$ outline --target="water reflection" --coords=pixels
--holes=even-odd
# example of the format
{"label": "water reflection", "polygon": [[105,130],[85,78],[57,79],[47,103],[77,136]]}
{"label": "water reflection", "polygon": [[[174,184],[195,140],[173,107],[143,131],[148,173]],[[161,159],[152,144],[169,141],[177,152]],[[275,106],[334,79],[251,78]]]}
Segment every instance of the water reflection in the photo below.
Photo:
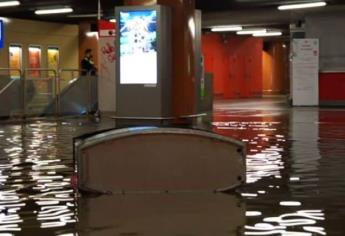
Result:
{"label": "water reflection", "polygon": [[80,126],[80,120],[76,121],[64,122],[64,125],[56,121],[34,121],[30,123],[21,125],[15,125],[5,124],[0,127],[0,181],[1,185],[0,192],[0,235],[8,235],[16,234],[24,235],[75,235],[74,230],[77,219],[75,201],[74,197],[75,195],[70,183],[70,179],[73,172],[72,153],[72,138],[79,133],[95,130],[94,125],[90,124],[85,127]]}
{"label": "water reflection", "polygon": [[[345,171],[345,110],[295,109],[280,108],[275,105],[271,108],[267,102],[262,110],[259,103],[251,108],[236,106],[224,106],[215,111],[213,127],[215,132],[242,140],[247,143],[247,185],[240,189],[241,199],[227,194],[222,200],[182,199],[180,207],[175,209],[173,204],[163,203],[171,200],[137,199],[126,196],[106,196],[99,198],[77,197],[69,182],[73,173],[72,138],[84,133],[112,127],[112,123],[103,123],[96,125],[85,120],[67,120],[63,121],[49,120],[28,122],[22,125],[12,124],[4,124],[0,126],[0,235],[58,235],[62,236],[93,235],[103,232],[119,232],[125,235],[135,235],[146,230],[156,230],[156,235],[169,235],[164,228],[183,235],[221,235],[218,230],[227,231],[226,235],[282,235],[287,236],[344,235],[345,227],[343,223],[345,216]],[[175,216],[174,221],[181,227],[172,227],[174,222],[163,219],[161,211],[165,211],[165,219]],[[229,208],[221,206],[233,206],[237,213],[234,215]],[[241,226],[245,226],[244,232],[234,230]],[[136,222],[141,222],[140,227],[135,227]],[[154,207],[158,201],[162,207]],[[131,209],[131,215],[125,210]],[[145,229],[145,223],[151,227]],[[197,214],[200,221],[195,221]],[[194,231],[199,228],[204,231]]]}
{"label": "water reflection", "polygon": [[[265,111],[251,110],[245,110],[227,111],[221,110],[215,113],[215,122],[213,123],[215,132],[228,136],[238,138],[247,143],[247,185],[243,189],[241,194],[247,201],[247,224],[245,228],[245,235],[326,235],[326,228],[321,226],[325,225],[326,216],[323,210],[305,210],[310,201],[306,202],[300,197],[311,194],[305,190],[318,180],[319,162],[321,158],[318,147],[319,135],[318,121],[319,109],[300,109],[284,110],[270,113],[266,106]],[[299,209],[291,214],[291,209]]]}

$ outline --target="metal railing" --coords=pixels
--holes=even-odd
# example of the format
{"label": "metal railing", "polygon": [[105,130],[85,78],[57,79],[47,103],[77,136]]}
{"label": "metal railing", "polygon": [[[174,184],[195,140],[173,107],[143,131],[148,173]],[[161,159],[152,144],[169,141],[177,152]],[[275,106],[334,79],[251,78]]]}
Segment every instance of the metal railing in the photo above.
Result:
{"label": "metal railing", "polygon": [[[2,107],[3,111],[0,109],[0,118],[4,117],[8,118],[13,116],[12,112],[20,110],[20,115],[22,118],[36,116],[45,116],[52,115],[56,116],[67,115],[62,112],[62,106],[61,101],[63,96],[67,94],[68,98],[63,100],[65,101],[72,98],[71,104],[73,101],[73,92],[77,90],[79,97],[83,97],[83,102],[80,107],[84,106],[87,114],[91,111],[94,104],[97,104],[97,98],[93,97],[95,91],[97,91],[97,76],[92,76],[85,71],[76,69],[61,69],[58,71],[51,69],[43,68],[29,69],[27,68],[23,70],[8,68],[0,68],[0,75],[2,74],[4,78],[0,78],[0,83],[2,79],[5,85],[0,87],[0,108]],[[12,90],[16,90],[16,92],[11,99],[20,99],[20,107],[12,106],[8,101],[12,95]],[[33,104],[35,99],[40,102],[44,101],[39,108],[39,112],[31,112]],[[66,74],[70,75],[73,81],[68,81],[65,76]],[[79,83],[78,80],[83,80],[82,76],[87,78],[86,82]],[[76,86],[83,85],[83,89],[76,87]],[[1,98],[6,93],[6,99]],[[75,115],[82,115],[75,112]],[[86,85],[88,89],[84,89]],[[64,85],[61,83],[65,81]],[[71,89],[68,87],[74,87]],[[29,108],[31,109],[29,113]]]}

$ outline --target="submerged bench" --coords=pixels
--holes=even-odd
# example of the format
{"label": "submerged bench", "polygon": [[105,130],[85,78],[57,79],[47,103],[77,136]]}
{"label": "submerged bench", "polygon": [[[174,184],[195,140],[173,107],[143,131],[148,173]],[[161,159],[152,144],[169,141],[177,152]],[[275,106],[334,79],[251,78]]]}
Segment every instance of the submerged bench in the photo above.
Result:
{"label": "submerged bench", "polygon": [[75,139],[75,159],[76,163],[79,189],[87,191],[94,191],[104,193],[145,192],[183,192],[206,191],[225,191],[237,187],[245,181],[245,152],[244,143],[209,132],[191,129],[169,128],[140,127],[108,131],[83,138]]}

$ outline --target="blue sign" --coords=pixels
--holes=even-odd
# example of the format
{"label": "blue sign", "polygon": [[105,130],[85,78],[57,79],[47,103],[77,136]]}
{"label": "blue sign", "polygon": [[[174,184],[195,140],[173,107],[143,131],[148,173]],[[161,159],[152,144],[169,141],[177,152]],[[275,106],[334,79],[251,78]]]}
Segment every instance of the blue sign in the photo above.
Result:
{"label": "blue sign", "polygon": [[0,21],[0,48],[3,48],[4,46],[4,23],[1,19]]}

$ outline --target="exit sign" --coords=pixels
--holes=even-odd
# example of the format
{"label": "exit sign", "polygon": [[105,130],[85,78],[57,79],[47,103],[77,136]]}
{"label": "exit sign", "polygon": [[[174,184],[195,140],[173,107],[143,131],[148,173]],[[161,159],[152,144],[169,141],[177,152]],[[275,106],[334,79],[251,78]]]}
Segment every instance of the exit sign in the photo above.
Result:
{"label": "exit sign", "polygon": [[3,48],[4,46],[4,24],[3,20],[0,20],[0,48]]}

